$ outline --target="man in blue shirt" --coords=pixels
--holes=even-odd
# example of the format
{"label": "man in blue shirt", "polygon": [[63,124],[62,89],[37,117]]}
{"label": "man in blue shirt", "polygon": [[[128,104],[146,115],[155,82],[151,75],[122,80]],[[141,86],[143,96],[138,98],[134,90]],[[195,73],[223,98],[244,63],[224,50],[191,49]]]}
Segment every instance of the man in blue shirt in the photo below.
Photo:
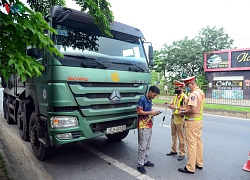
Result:
{"label": "man in blue shirt", "polygon": [[156,111],[152,110],[152,100],[150,99],[153,99],[158,95],[160,94],[160,89],[156,86],[150,86],[149,91],[146,95],[141,97],[138,102],[138,106],[137,110],[138,116],[138,146],[139,144],[138,151],[138,165],[137,169],[140,173],[145,174],[146,174],[146,170],[145,170],[144,166],[153,167],[155,166],[152,162],[148,161],[148,157],[150,148],[150,144],[152,133],[153,120],[152,122],[153,116],[159,115],[160,111]]}

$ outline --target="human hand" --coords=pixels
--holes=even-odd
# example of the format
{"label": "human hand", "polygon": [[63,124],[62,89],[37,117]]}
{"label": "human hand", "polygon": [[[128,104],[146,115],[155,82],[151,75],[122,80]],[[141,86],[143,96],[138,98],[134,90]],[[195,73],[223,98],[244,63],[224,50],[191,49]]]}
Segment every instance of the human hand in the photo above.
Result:
{"label": "human hand", "polygon": [[171,108],[171,105],[167,102],[163,103],[169,108]]}
{"label": "human hand", "polygon": [[177,115],[181,116],[182,115],[182,111],[179,111]]}
{"label": "human hand", "polygon": [[158,111],[158,115],[162,113],[164,111]]}
{"label": "human hand", "polygon": [[160,114],[161,113],[163,112],[161,111],[152,111],[151,115],[152,114],[154,116],[156,116]]}
{"label": "human hand", "polygon": [[178,112],[179,117],[180,116],[183,116],[184,118],[184,112],[183,114],[184,110],[182,110]]}
{"label": "human hand", "polygon": [[176,110],[178,108],[174,105],[170,105],[170,108],[174,110]]}

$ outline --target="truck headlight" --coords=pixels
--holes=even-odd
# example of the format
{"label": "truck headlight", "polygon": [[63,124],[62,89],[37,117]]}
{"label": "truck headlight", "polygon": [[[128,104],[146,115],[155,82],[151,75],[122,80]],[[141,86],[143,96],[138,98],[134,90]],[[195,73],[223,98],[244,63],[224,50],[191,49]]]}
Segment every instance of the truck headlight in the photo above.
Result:
{"label": "truck headlight", "polygon": [[78,121],[77,117],[65,116],[52,116],[50,120],[51,122],[51,127],[54,128],[62,128],[73,127],[78,126]]}

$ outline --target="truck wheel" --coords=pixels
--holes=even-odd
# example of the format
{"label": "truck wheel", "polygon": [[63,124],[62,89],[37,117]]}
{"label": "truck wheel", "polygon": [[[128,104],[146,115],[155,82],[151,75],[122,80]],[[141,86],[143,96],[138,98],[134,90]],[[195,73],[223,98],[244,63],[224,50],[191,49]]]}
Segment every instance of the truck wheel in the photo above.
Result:
{"label": "truck wheel", "polygon": [[29,134],[30,138],[31,146],[35,155],[38,159],[42,161],[47,159],[54,155],[55,151],[55,147],[54,146],[49,147],[45,147],[45,145],[41,142],[39,141],[38,134],[38,130],[39,126],[38,117],[37,117],[35,112],[32,112],[30,119],[29,126]]}
{"label": "truck wheel", "polygon": [[19,131],[19,133],[21,137],[24,141],[29,141],[29,135],[28,126],[26,118],[26,112],[23,112],[23,115],[21,112],[21,106],[20,104],[18,109],[17,116],[17,124]]}
{"label": "truck wheel", "polygon": [[130,130],[127,130],[120,133],[112,134],[107,134],[106,136],[109,140],[114,141],[120,141],[126,137],[128,135],[129,131]]}
{"label": "truck wheel", "polygon": [[6,115],[6,119],[8,124],[15,124],[15,121],[10,117],[9,112],[9,103],[7,99],[6,98],[5,107]]}

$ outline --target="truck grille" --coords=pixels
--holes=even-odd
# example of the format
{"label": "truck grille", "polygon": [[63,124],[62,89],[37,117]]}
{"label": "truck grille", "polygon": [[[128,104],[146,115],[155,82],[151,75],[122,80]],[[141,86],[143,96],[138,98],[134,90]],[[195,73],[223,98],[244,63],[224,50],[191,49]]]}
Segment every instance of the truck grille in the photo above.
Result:
{"label": "truck grille", "polygon": [[[75,97],[77,103],[84,116],[93,116],[107,114],[111,114],[117,113],[134,112],[138,101],[141,96],[146,92],[147,84],[131,83],[107,83],[75,82],[68,82],[70,88],[74,97]],[[110,97],[114,90],[120,93],[121,98],[117,101],[111,101]]]}
{"label": "truck grille", "polygon": [[96,105],[86,106],[82,106],[79,108],[84,109],[88,108],[95,109],[101,109],[114,108],[129,107],[130,107],[137,104],[138,103],[121,103],[119,104],[110,104]]}

